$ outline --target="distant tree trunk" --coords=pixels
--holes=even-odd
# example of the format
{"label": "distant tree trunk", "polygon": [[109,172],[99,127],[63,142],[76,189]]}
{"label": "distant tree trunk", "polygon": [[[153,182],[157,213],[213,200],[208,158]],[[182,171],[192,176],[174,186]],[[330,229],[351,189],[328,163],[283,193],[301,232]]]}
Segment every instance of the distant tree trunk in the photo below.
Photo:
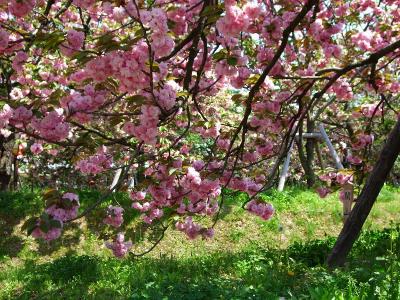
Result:
{"label": "distant tree trunk", "polygon": [[[314,187],[315,181],[314,165],[315,151],[314,153],[315,147],[315,139],[311,138],[308,138],[305,145],[306,153],[306,172],[307,186],[310,188]],[[308,118],[307,121],[307,132],[309,133],[313,133],[315,129],[315,122],[312,120]]]}
{"label": "distant tree trunk", "polygon": [[[314,186],[315,180],[315,174],[313,169],[314,157],[314,146],[315,142],[314,139],[308,138],[306,139],[305,148],[305,153],[303,147],[303,124],[301,124],[299,128],[299,138],[296,142],[299,154],[300,162],[303,168],[308,187],[310,188]],[[315,127],[315,123],[307,119],[307,133],[314,132]]]}
{"label": "distant tree trunk", "polygon": [[11,177],[11,175],[8,175],[6,171],[2,170],[0,170],[0,191],[7,191],[8,189],[9,184]]}
{"label": "distant tree trunk", "polygon": [[19,175],[18,170],[19,167],[17,155],[13,155],[13,185],[13,189],[15,192],[18,188]]}
{"label": "distant tree trunk", "polygon": [[319,146],[319,141],[316,141],[315,144],[315,150],[317,154],[317,156],[320,166],[321,170],[324,170],[325,169],[325,165],[324,161],[322,157],[321,150]]}
{"label": "distant tree trunk", "polygon": [[10,160],[12,156],[12,152],[10,150],[8,146],[9,141],[13,139],[13,137],[5,138],[4,136],[0,136],[0,191],[4,191],[8,190],[9,184],[12,176],[11,175],[11,169]]}
{"label": "distant tree trunk", "polygon": [[366,182],[349,217],[345,223],[332,251],[327,260],[328,267],[334,267],[343,265],[355,241],[358,237],[365,221],[371,210],[373,205],[399,154],[400,150],[400,118],[397,122],[390,134],[371,173]]}

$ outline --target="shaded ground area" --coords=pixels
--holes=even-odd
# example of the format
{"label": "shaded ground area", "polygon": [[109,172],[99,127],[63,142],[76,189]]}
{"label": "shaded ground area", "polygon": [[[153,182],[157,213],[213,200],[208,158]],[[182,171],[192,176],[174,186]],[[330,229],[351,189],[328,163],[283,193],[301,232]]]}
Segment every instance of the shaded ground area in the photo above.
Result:
{"label": "shaded ground area", "polygon": [[397,299],[400,295],[400,264],[398,255],[400,251],[399,227],[385,230],[365,232],[356,245],[348,264],[344,269],[330,272],[322,266],[325,258],[334,241],[332,238],[293,244],[285,250],[250,248],[237,253],[219,253],[175,259],[170,257],[133,259],[120,260],[95,256],[68,254],[51,262],[38,264],[33,261],[26,261],[17,268],[6,267],[0,276],[2,298],[14,299],[273,299],[280,297],[299,299],[305,298],[320,299],[354,299],[368,298]]}
{"label": "shaded ground area", "polygon": [[[35,241],[21,232],[20,227],[26,217],[41,211],[42,204],[38,193],[0,194],[0,299],[275,299],[282,297],[289,299],[400,299],[400,229],[399,225],[400,197],[397,189],[385,186],[361,237],[352,252],[348,264],[342,269],[331,272],[322,265],[341,227],[340,219],[341,205],[335,196],[322,200],[312,192],[296,188],[287,189],[284,193],[271,192],[262,196],[274,204],[278,214],[268,223],[241,211],[242,196],[234,195],[228,200],[229,205],[223,219],[217,226],[215,239],[210,242],[200,240],[188,241],[181,233],[171,230],[164,241],[148,256],[138,259],[131,258],[120,260],[113,258],[103,245],[103,239],[114,232],[102,232],[103,225],[95,222],[96,218],[92,217],[71,225],[60,240],[49,244]],[[83,208],[94,202],[97,195],[94,191],[80,194]],[[129,199],[116,195],[110,202],[117,200],[129,206]],[[135,212],[127,212],[127,219],[135,218]]]}

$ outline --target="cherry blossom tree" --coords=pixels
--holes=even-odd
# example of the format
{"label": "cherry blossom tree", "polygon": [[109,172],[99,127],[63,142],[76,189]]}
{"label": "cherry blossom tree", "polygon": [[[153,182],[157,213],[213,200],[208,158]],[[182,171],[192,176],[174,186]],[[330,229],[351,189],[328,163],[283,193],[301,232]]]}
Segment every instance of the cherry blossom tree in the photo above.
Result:
{"label": "cherry blossom tree", "polygon": [[[113,191],[127,191],[132,199],[132,207],[109,206],[103,226],[116,227],[116,239],[106,244],[116,256],[122,257],[134,247],[118,229],[124,221],[124,211],[132,209],[140,212],[143,223],[163,228],[160,237],[148,251],[154,248],[170,226],[182,231],[189,239],[212,237],[227,195],[232,190],[246,193],[249,197],[242,207],[265,220],[271,218],[275,209],[257,196],[274,185],[282,162],[296,136],[300,134],[299,151],[303,146],[302,133],[313,129],[320,122],[327,124],[333,141],[346,143],[348,167],[344,172],[325,172],[319,176],[324,183],[342,185],[352,181],[362,186],[374,160],[371,150],[375,140],[385,138],[387,124],[395,122],[398,115],[400,38],[400,4],[399,0],[307,1],[281,0],[277,1],[157,0],[62,1],[54,0],[2,0],[0,4],[0,38],[1,98],[0,125],[2,137],[16,136],[30,145],[26,151],[33,156],[50,155],[61,158],[85,177],[121,172],[116,184],[85,211],[79,211],[79,200],[73,190],[64,192],[54,191],[46,193],[47,209],[40,217],[30,220],[26,226],[35,237],[51,240],[57,238],[66,224],[94,212]],[[308,143],[302,159],[309,186],[314,184],[312,144]],[[328,188],[320,187],[321,195],[326,195]],[[380,128],[380,136],[373,135]],[[134,186],[129,182],[136,177]]]}

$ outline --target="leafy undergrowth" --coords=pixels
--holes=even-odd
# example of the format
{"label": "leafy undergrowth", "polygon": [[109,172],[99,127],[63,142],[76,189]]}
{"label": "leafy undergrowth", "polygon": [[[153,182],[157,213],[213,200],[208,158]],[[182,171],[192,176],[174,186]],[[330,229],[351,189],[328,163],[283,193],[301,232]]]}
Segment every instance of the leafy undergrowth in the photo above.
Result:
{"label": "leafy undergrowth", "polygon": [[[373,210],[362,235],[355,246],[345,267],[335,271],[329,271],[324,266],[324,262],[341,227],[340,215],[341,207],[336,195],[321,200],[313,192],[291,187],[281,194],[273,191],[262,196],[273,204],[277,210],[276,216],[267,223],[242,211],[239,204],[246,199],[241,195],[231,196],[227,199],[228,206],[216,228],[216,237],[210,242],[199,240],[187,241],[183,235],[173,230],[169,231],[165,239],[150,255],[140,258],[114,259],[105,248],[97,227],[85,220],[71,226],[60,240],[48,244],[36,241],[20,232],[24,219],[42,210],[42,203],[38,193],[28,193],[0,194],[0,299],[277,299],[281,297],[288,299],[400,299],[400,229],[399,225],[400,195],[397,189],[385,187]],[[83,209],[95,201],[98,196],[98,192],[80,192]],[[115,195],[108,202],[116,201],[128,205],[130,200],[121,195]],[[127,212],[127,218],[135,217],[134,212]]]}

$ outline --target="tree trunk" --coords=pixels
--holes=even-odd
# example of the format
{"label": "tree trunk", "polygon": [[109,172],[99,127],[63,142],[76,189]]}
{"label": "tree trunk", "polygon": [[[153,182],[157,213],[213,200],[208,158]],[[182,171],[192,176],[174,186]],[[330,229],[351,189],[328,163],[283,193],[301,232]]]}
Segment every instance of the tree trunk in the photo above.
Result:
{"label": "tree trunk", "polygon": [[6,137],[0,135],[0,191],[4,191],[8,190],[10,181],[12,176],[11,177],[10,161],[11,163],[12,152],[10,151],[8,143],[12,141],[13,137],[12,135],[7,138],[4,138]]}
{"label": "tree trunk", "polygon": [[[304,171],[305,176],[307,183],[308,188],[313,188],[315,181],[315,174],[313,169],[314,153],[314,147],[315,141],[311,138],[306,138],[305,147],[305,152],[303,146],[303,122],[299,128],[299,138],[296,142],[298,150],[300,162]],[[314,122],[307,119],[307,133],[314,132],[315,126]]]}
{"label": "tree trunk", "polygon": [[307,173],[307,161],[306,156],[304,152],[303,145],[303,122],[302,120],[299,126],[299,132],[297,140],[296,138],[295,141],[297,146],[299,157],[300,163],[304,171],[305,177]]}
{"label": "tree trunk", "polygon": [[[314,157],[315,157],[314,153],[315,143],[315,139],[311,138],[308,138],[305,145],[306,153],[306,174],[307,184],[308,188],[312,188],[314,186],[315,182],[314,164]],[[308,117],[307,122],[307,132],[309,133],[313,133],[315,129],[315,122],[311,120]]]}
{"label": "tree trunk", "polygon": [[374,203],[400,152],[400,118],[397,122],[390,134],[370,175],[367,180],[359,197],[349,217],[345,223],[332,251],[327,260],[328,267],[334,267],[343,265],[347,256],[351,249],[355,241],[358,237],[365,221],[371,210]]}

